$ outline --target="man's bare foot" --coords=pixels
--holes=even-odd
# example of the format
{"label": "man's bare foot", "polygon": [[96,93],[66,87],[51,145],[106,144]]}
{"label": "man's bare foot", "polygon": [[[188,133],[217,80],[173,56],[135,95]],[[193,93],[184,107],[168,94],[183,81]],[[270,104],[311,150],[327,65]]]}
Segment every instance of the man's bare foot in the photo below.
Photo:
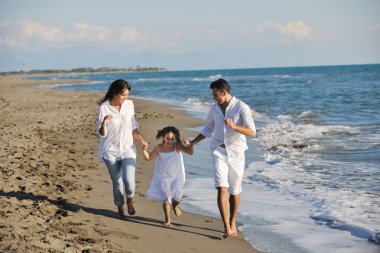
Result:
{"label": "man's bare foot", "polygon": [[180,202],[176,201],[173,200],[172,207],[173,205],[173,210],[175,214],[177,217],[181,216],[182,213],[179,207]]}
{"label": "man's bare foot", "polygon": [[229,227],[231,227],[231,232],[232,232],[231,236],[237,236],[238,232],[237,231],[236,224],[233,224]]}
{"label": "man's bare foot", "polygon": [[136,212],[133,205],[132,199],[127,199],[128,214],[131,215],[135,215]]}
{"label": "man's bare foot", "polygon": [[223,238],[227,238],[233,236],[234,236],[233,232],[230,228],[226,228],[228,229],[225,229],[225,231],[223,235]]}

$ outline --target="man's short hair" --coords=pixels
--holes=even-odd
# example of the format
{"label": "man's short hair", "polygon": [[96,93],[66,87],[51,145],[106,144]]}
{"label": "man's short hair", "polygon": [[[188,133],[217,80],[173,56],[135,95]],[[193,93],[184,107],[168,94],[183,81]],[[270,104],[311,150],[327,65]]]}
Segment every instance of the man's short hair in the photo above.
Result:
{"label": "man's short hair", "polygon": [[228,82],[224,79],[219,79],[215,81],[213,81],[210,85],[210,89],[215,89],[219,91],[223,91],[224,90],[228,93],[230,93],[230,86]]}

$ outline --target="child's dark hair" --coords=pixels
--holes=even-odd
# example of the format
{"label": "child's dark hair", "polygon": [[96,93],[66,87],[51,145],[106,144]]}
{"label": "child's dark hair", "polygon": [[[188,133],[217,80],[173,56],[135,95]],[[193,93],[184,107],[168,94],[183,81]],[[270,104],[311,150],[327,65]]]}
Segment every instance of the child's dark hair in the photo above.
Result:
{"label": "child's dark hair", "polygon": [[98,101],[99,106],[100,105],[105,102],[105,101],[110,100],[116,95],[123,93],[126,89],[131,90],[131,85],[126,81],[122,79],[118,79],[118,80],[113,81],[109,87],[108,91],[104,97]]}
{"label": "child's dark hair", "polygon": [[180,133],[178,129],[172,126],[169,126],[164,128],[160,130],[159,129],[156,137],[157,140],[161,138],[161,137],[165,137],[169,132],[172,132],[175,136],[177,142],[181,142],[180,135]]}

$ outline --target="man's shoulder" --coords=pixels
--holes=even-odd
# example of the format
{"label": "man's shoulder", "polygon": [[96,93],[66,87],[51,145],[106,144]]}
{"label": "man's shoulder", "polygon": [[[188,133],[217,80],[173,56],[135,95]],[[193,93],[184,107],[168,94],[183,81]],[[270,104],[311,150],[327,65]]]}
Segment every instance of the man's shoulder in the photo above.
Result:
{"label": "man's shoulder", "polygon": [[248,108],[246,107],[250,108],[249,107],[246,103],[239,99],[235,97],[233,97],[233,98],[234,105],[244,108]]}

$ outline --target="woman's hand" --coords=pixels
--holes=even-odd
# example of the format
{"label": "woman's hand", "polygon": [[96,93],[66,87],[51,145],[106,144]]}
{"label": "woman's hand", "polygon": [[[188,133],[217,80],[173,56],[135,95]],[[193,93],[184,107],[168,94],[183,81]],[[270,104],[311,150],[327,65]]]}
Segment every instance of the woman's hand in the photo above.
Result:
{"label": "woman's hand", "polygon": [[102,125],[103,125],[108,122],[112,119],[112,116],[108,115],[107,115],[103,118]]}
{"label": "woman's hand", "polygon": [[142,150],[146,150],[148,147],[148,143],[144,140],[141,141],[141,146]]}

